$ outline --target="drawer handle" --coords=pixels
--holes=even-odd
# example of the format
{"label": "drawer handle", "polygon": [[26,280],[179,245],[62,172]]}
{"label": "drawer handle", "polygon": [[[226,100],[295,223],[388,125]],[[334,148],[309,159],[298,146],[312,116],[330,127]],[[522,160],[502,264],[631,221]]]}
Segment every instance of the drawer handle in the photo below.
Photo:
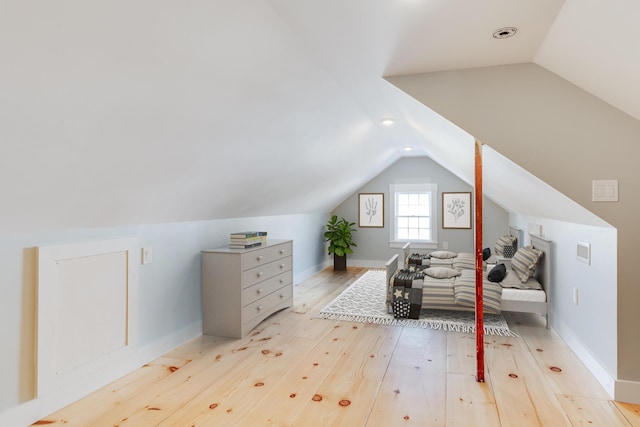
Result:
{"label": "drawer handle", "polygon": [[280,267],[282,270],[285,266],[285,264],[281,264]]}
{"label": "drawer handle", "polygon": [[257,257],[257,260],[260,261],[263,259],[263,256],[261,255]]}
{"label": "drawer handle", "polygon": [[262,306],[258,306],[257,309],[257,311],[261,311],[262,310]]}
{"label": "drawer handle", "polygon": [[259,277],[261,277],[263,274],[263,272],[258,272],[257,275]]}
{"label": "drawer handle", "polygon": [[284,294],[280,294],[279,296],[281,299],[284,298]]}
{"label": "drawer handle", "polygon": [[264,291],[262,289],[257,289],[257,294],[260,294]]}
{"label": "drawer handle", "polygon": [[281,255],[285,253],[286,252],[282,249],[279,251]]}
{"label": "drawer handle", "polygon": [[282,278],[280,278],[279,282],[282,283],[284,283],[284,279]]}

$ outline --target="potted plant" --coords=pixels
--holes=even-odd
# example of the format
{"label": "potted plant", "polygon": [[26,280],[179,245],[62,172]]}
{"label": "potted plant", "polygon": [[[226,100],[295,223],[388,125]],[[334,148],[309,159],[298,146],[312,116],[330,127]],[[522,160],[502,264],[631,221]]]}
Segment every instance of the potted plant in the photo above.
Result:
{"label": "potted plant", "polygon": [[328,255],[334,254],[334,270],[346,270],[346,255],[353,253],[352,247],[357,246],[352,239],[352,232],[358,231],[354,228],[355,223],[350,222],[343,218],[338,219],[337,215],[333,215],[326,225],[327,230],[324,234],[325,240],[329,242],[328,251]]}

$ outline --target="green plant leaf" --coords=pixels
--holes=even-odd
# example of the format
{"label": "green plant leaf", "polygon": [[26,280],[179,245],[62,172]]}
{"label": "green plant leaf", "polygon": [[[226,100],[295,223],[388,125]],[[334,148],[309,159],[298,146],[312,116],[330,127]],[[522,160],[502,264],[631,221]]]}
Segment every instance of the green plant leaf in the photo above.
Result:
{"label": "green plant leaf", "polygon": [[350,222],[343,218],[338,218],[337,215],[333,215],[326,225],[327,230],[324,234],[325,241],[329,241],[328,252],[329,255],[334,254],[338,256],[343,256],[347,254],[353,253],[351,247],[355,247],[357,246],[352,237],[352,233],[356,231],[354,222]]}

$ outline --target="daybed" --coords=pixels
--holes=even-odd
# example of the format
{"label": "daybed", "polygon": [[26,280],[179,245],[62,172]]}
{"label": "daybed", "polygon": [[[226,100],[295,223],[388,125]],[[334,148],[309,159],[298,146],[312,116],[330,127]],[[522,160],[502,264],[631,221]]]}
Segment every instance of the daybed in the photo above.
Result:
{"label": "daybed", "polygon": [[[511,260],[500,256],[489,259],[488,270],[484,272],[483,289],[484,310],[488,313],[495,313],[503,311],[539,313],[545,315],[548,324],[549,303],[551,286],[550,268],[551,256],[551,242],[541,236],[530,235],[530,245],[519,249]],[[395,314],[394,303],[396,309],[405,304],[406,317],[419,315],[420,309],[441,309],[467,311],[475,311],[475,268],[456,268],[438,265],[414,273],[400,263],[399,255],[395,255],[386,263],[387,285],[388,283],[387,302],[390,312]],[[506,265],[507,275],[499,282],[489,281],[487,277],[493,265],[490,261],[497,261]],[[532,265],[522,266],[523,259],[531,265],[531,259],[525,257],[538,253],[537,261]],[[512,229],[509,234],[518,234],[520,230]],[[408,248],[403,248],[405,259]],[[513,263],[518,265],[513,269]]]}
{"label": "daybed", "polygon": [[[414,267],[417,269],[423,269],[427,267],[445,267],[457,269],[475,269],[475,254],[463,252],[457,253],[445,250],[432,251],[424,254],[411,252],[411,244],[407,243],[402,247],[404,264],[407,267]],[[519,242],[523,242],[523,231],[517,227],[509,226],[509,233],[498,238],[493,248],[487,248],[491,255],[485,260],[485,264],[494,264],[505,258],[512,258],[519,247]]]}
{"label": "daybed", "polygon": [[442,250],[438,251],[433,251],[426,253],[412,253],[411,248],[411,243],[409,242],[402,247],[402,261],[406,267],[411,267],[420,270],[430,267],[434,267],[438,266],[461,269],[475,269],[475,258],[473,254],[469,253],[456,253]]}

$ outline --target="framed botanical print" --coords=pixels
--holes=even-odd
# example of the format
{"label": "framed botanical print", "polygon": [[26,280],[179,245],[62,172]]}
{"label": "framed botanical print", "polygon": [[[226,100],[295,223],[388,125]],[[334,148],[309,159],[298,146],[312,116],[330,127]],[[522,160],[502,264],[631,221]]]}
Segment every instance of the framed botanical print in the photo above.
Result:
{"label": "framed botanical print", "polygon": [[472,220],[471,192],[442,192],[442,225],[444,229],[470,229]]}
{"label": "framed botanical print", "polygon": [[358,193],[358,226],[363,227],[384,228],[384,193]]}

